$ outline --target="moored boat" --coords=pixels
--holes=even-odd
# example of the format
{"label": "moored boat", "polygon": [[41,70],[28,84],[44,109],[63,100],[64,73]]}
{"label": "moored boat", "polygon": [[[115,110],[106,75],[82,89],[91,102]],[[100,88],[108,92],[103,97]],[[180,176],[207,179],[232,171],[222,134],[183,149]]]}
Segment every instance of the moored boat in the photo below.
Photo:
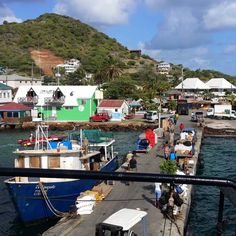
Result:
{"label": "moored boat", "polygon": [[[30,137],[26,139],[19,139],[18,138],[17,143],[24,147],[27,147],[35,145],[36,141],[36,138],[32,136],[33,137]],[[66,138],[66,136],[58,135],[51,135],[46,138],[47,137],[42,137],[40,141],[46,141],[44,142],[51,141],[61,141]]]}
{"label": "moored boat", "polygon": [[[37,126],[35,149],[29,150],[17,150],[13,153],[17,154],[15,161],[15,168],[31,168],[54,169],[75,170],[114,171],[117,167],[117,157],[113,150],[113,145],[115,141],[111,136],[105,135],[100,131],[81,131],[79,140],[67,140],[67,146],[62,142],[58,142],[54,148],[51,142],[40,139],[45,136],[44,129],[47,129],[47,126]],[[54,217],[64,216],[64,213],[70,211],[74,205],[79,194],[84,191],[89,190],[99,182],[98,180],[80,179],[72,179],[56,178],[26,177],[15,176],[4,181],[6,185],[14,203],[16,209],[19,214],[20,218],[24,223],[28,224]]]}

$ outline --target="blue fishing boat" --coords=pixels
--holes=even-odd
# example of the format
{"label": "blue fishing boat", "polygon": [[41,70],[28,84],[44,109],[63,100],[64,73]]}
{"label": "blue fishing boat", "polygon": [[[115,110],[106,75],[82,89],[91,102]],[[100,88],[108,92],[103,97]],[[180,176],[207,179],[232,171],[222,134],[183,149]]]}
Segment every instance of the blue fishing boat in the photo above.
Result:
{"label": "blue fishing boat", "polygon": [[[69,139],[59,142],[46,142],[43,137],[47,138],[47,132],[48,126],[37,126],[35,148],[30,150],[17,150],[14,152],[17,156],[15,160],[15,168],[31,168],[54,169],[94,171],[115,171],[118,166],[117,156],[113,149],[113,145],[115,141],[112,136],[99,130],[81,130],[76,139]],[[17,176],[4,180],[20,218],[25,224],[29,224],[55,217],[61,217],[65,216],[67,212],[71,210],[75,204],[75,202],[80,193],[93,188],[100,181],[85,179],[64,179],[60,178],[30,177],[25,177]]]}

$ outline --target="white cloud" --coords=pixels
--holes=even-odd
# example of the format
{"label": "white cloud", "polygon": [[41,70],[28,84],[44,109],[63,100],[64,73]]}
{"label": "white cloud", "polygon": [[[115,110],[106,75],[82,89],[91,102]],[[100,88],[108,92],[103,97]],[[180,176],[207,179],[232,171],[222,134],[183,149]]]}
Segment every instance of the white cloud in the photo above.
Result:
{"label": "white cloud", "polygon": [[207,50],[205,50],[200,47],[198,47],[194,49],[191,48],[187,49],[165,50],[152,50],[142,49],[143,53],[148,55],[152,57],[158,61],[165,61],[170,63],[179,64],[183,64],[185,68],[186,67],[193,69],[203,68],[204,69],[210,68],[214,68],[215,58],[216,56]]}
{"label": "white cloud", "polygon": [[135,0],[69,0],[71,1],[63,0],[58,0],[54,8],[54,12],[60,14],[68,15],[75,18],[80,19],[81,21],[95,25],[103,25],[101,26],[112,25],[123,24],[127,23],[130,15],[133,11],[136,5]]}
{"label": "white cloud", "polygon": [[15,16],[13,12],[8,8],[7,7],[5,4],[1,4],[0,2],[0,23],[1,25],[4,21],[11,22],[22,22],[22,20],[16,17]]}
{"label": "white cloud", "polygon": [[146,44],[146,47],[150,49],[177,49],[189,48],[193,47],[209,42],[208,36],[205,32],[201,30],[201,26],[198,19],[193,15],[191,11],[187,11],[187,9],[176,9],[171,11],[166,15],[166,19],[160,28],[157,33],[153,38],[150,43]]}
{"label": "white cloud", "polygon": [[225,1],[221,3],[218,5],[216,5],[208,10],[206,14],[203,18],[206,29],[212,29],[216,30],[226,28],[236,27],[236,2],[234,1],[235,2],[228,0],[230,1]]}

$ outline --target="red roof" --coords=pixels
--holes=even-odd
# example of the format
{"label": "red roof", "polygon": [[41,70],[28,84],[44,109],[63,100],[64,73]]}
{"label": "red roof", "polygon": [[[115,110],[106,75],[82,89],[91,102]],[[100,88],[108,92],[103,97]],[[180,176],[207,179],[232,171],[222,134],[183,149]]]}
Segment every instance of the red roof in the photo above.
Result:
{"label": "red roof", "polygon": [[30,107],[17,103],[12,102],[8,103],[4,105],[0,106],[0,111],[24,111],[31,110],[31,108]]}
{"label": "red roof", "polygon": [[119,108],[123,105],[124,101],[125,100],[102,100],[102,101],[99,105],[98,107],[100,108],[101,106],[102,108],[105,107],[109,108],[112,107]]}

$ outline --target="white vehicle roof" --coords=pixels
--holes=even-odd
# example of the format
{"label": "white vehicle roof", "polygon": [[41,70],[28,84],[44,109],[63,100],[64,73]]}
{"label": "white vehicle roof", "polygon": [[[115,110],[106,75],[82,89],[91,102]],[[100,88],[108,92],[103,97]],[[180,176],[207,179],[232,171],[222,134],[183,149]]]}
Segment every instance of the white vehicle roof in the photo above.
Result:
{"label": "white vehicle roof", "polygon": [[139,210],[123,208],[123,209],[120,210],[116,212],[106,219],[103,223],[111,224],[113,225],[120,226],[122,227],[124,231],[131,229],[134,225],[141,221],[147,214],[147,212]]}

